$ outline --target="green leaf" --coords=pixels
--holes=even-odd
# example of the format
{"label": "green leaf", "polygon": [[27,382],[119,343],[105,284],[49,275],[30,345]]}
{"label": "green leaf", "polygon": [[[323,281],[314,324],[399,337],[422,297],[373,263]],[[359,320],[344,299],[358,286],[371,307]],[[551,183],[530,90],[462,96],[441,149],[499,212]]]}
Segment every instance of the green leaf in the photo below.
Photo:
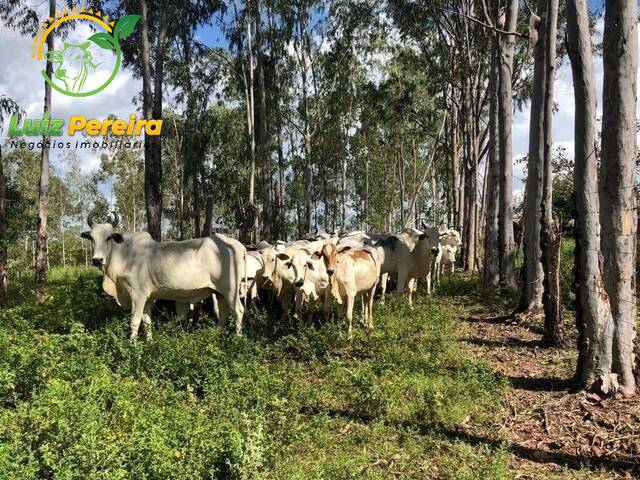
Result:
{"label": "green leaf", "polygon": [[115,42],[112,36],[105,32],[100,32],[95,34],[88,38],[88,40],[93,42],[101,48],[111,50],[115,50]]}
{"label": "green leaf", "polygon": [[128,37],[133,31],[136,25],[142,16],[139,15],[128,15],[119,19],[115,26],[113,33],[114,37],[119,40]]}

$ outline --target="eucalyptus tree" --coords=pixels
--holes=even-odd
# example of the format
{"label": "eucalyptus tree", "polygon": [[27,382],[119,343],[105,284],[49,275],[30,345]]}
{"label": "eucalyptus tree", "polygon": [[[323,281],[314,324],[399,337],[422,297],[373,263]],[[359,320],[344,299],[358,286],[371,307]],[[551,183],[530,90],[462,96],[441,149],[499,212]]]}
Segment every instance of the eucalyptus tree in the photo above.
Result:
{"label": "eucalyptus tree", "polygon": [[[3,165],[2,146],[0,143],[0,302],[6,297],[8,285],[7,270],[7,262],[8,244],[6,235],[7,227],[7,221],[6,194],[7,188]],[[17,115],[21,116],[22,110],[18,104],[13,100],[5,95],[0,95],[0,133],[3,133],[5,120],[9,116]]]}
{"label": "eucalyptus tree", "polygon": [[[486,203],[485,223],[484,252],[484,287],[497,288],[500,283],[499,254],[499,186],[500,164],[498,130],[498,113],[497,96],[492,94],[498,90],[499,75],[498,70],[499,59],[498,34],[493,31],[491,42],[491,66],[489,84],[490,97],[489,116],[489,130],[487,164],[487,174],[485,181]],[[499,1],[491,2],[491,14],[495,23],[499,12]]]}
{"label": "eucalyptus tree", "polygon": [[574,87],[575,109],[574,121],[575,153],[574,173],[576,212],[575,284],[576,288],[576,323],[578,330],[578,359],[575,378],[582,387],[590,387],[597,379],[603,379],[603,389],[608,390],[611,383],[611,355],[614,324],[608,297],[605,290],[600,261],[601,254],[600,221],[599,217],[600,203],[598,192],[598,171],[596,121],[596,86],[593,62],[592,43],[589,27],[587,0],[567,0],[567,48],[572,68]]}
{"label": "eucalyptus tree", "polygon": [[602,129],[602,155],[599,179],[601,240],[604,263],[603,280],[611,305],[614,326],[611,351],[602,353],[612,360],[612,369],[618,376],[621,392],[632,395],[635,391],[634,369],[636,369],[634,348],[636,317],[636,301],[635,290],[637,226],[636,171],[636,101],[638,53],[637,44],[637,6],[634,0],[608,0],[605,5],[603,45],[603,61],[604,67]]}
{"label": "eucalyptus tree", "polygon": [[498,19],[497,27],[503,29],[506,33],[500,35],[499,42],[500,67],[499,72],[498,121],[500,158],[500,174],[499,178],[500,190],[499,215],[499,256],[500,276],[503,283],[512,287],[516,285],[515,270],[515,248],[513,232],[513,192],[512,188],[513,176],[513,154],[512,145],[513,91],[512,86],[513,78],[513,63],[515,48],[516,30],[518,14],[518,0],[507,0],[505,11]]}
{"label": "eucalyptus tree", "polygon": [[543,341],[549,345],[561,345],[564,341],[564,326],[562,320],[560,301],[560,238],[559,225],[553,211],[553,149],[552,128],[554,101],[554,85],[556,66],[556,42],[559,4],[558,0],[547,0],[546,7],[544,35],[544,45],[545,49],[544,62],[544,108],[542,113],[543,121],[542,125],[544,142],[543,157],[541,164],[543,172],[543,178],[541,202],[541,246],[544,275],[543,288],[543,302],[545,318],[545,329]]}

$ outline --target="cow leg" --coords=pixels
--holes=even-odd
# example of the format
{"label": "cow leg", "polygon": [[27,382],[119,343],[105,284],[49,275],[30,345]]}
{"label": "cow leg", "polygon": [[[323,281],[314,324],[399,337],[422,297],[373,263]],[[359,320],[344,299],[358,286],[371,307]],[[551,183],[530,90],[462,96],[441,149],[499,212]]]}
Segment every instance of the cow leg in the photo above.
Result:
{"label": "cow leg", "polygon": [[308,318],[307,322],[308,326],[312,326],[313,325],[313,321],[315,306],[315,301],[313,298],[309,298],[308,301]]}
{"label": "cow leg", "polygon": [[214,295],[216,296],[218,307],[218,324],[217,322],[218,327],[223,328],[226,326],[227,319],[229,315],[229,304],[226,298],[216,292]]}
{"label": "cow leg", "polygon": [[176,302],[176,318],[181,327],[186,323],[190,309],[190,303]]}
{"label": "cow leg", "polygon": [[383,273],[380,277],[381,295],[380,304],[384,303],[384,300],[388,282],[389,273]]}
{"label": "cow leg", "polygon": [[213,308],[213,312],[214,318],[216,318],[219,322],[220,316],[219,307],[219,303],[217,295],[214,292],[211,297],[212,299]]}
{"label": "cow leg", "polygon": [[347,302],[346,320],[347,324],[347,336],[348,340],[352,340],[353,336],[352,331],[352,327],[353,311],[355,300],[355,294],[349,293],[346,298]]}
{"label": "cow leg", "polygon": [[[412,299],[413,295],[413,292],[417,290],[417,279],[413,278],[408,281],[407,285],[408,295],[408,302],[410,307],[413,307]],[[429,286],[430,282],[430,275],[428,275],[427,278],[427,283]]]}
{"label": "cow leg", "polygon": [[135,342],[137,338],[139,329],[144,313],[145,306],[147,302],[147,299],[141,298],[132,299],[132,311],[130,323],[130,339]]}
{"label": "cow leg", "polygon": [[330,286],[329,286],[325,289],[324,293],[323,304],[323,317],[325,322],[329,320],[331,308],[331,305],[330,300],[331,302]]}
{"label": "cow leg", "polygon": [[142,322],[144,326],[145,330],[145,336],[147,341],[151,341],[153,336],[152,331],[152,322],[150,314],[151,314],[151,304],[149,300],[144,307],[144,312],[142,318]]}
{"label": "cow leg", "polygon": [[429,274],[426,279],[427,287],[427,294],[430,295],[431,295],[431,288],[432,284],[431,277]]}
{"label": "cow leg", "polygon": [[242,335],[242,325],[244,313],[244,308],[238,292],[236,289],[230,296],[228,300],[228,311],[234,319],[235,327],[235,334],[238,336]]}
{"label": "cow leg", "polygon": [[344,315],[344,304],[342,303],[337,303],[336,307],[337,309],[338,318],[339,320],[343,319]]}
{"label": "cow leg", "polygon": [[369,329],[372,330],[373,328],[373,319],[372,312],[374,297],[375,292],[377,285],[374,285],[370,291],[369,290],[368,301],[368,313]]}
{"label": "cow leg", "polygon": [[404,269],[398,271],[397,278],[396,294],[399,299],[403,296],[405,288],[407,285],[408,271]]}
{"label": "cow leg", "polygon": [[304,295],[302,291],[298,289],[295,293],[295,311],[294,316],[297,320],[301,320],[302,318],[302,309],[304,301]]}

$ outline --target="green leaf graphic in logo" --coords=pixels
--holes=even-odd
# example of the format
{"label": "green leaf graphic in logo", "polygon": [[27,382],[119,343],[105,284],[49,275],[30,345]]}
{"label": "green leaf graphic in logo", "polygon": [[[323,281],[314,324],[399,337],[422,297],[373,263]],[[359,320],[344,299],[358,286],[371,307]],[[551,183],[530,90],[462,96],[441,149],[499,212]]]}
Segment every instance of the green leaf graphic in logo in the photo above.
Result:
{"label": "green leaf graphic in logo", "polygon": [[[93,95],[103,90],[113,81],[121,65],[121,50],[119,41],[131,35],[141,16],[137,15],[128,15],[123,17],[115,24],[112,34],[101,32],[93,34],[83,44],[72,44],[65,42],[63,50],[52,50],[46,54],[46,59],[54,64],[54,78],[64,83],[64,88],[54,82],[42,71],[45,80],[55,89],[59,92],[73,97],[84,97]],[[94,72],[98,64],[93,63],[93,56],[89,49],[92,43],[105,50],[113,51],[116,57],[115,64],[110,76],[102,85],[88,92],[82,92],[83,88],[89,75]]]}
{"label": "green leaf graphic in logo", "polygon": [[95,34],[87,39],[93,42],[101,48],[106,49],[114,50],[116,49],[113,37],[105,32],[100,32]]}

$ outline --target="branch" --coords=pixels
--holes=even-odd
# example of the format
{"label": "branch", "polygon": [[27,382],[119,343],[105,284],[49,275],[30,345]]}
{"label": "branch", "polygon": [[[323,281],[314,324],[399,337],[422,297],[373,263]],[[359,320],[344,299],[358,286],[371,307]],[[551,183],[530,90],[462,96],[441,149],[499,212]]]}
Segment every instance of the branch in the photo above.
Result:
{"label": "branch", "polygon": [[415,186],[415,189],[413,194],[410,208],[404,223],[403,228],[407,228],[413,216],[416,206],[418,196],[422,189],[428,175],[432,171],[435,155],[438,149],[437,145],[444,130],[446,122],[447,116],[446,112],[443,117],[443,121],[436,140],[427,165],[422,176],[419,184]]}
{"label": "branch", "polygon": [[527,34],[523,34],[516,31],[510,32],[496,27],[488,24],[472,16],[465,14],[457,12],[449,11],[445,11],[445,13],[449,13],[455,15],[461,16],[474,22],[482,26],[487,29],[499,34],[506,35],[514,35],[521,38],[528,39],[530,38]]}

